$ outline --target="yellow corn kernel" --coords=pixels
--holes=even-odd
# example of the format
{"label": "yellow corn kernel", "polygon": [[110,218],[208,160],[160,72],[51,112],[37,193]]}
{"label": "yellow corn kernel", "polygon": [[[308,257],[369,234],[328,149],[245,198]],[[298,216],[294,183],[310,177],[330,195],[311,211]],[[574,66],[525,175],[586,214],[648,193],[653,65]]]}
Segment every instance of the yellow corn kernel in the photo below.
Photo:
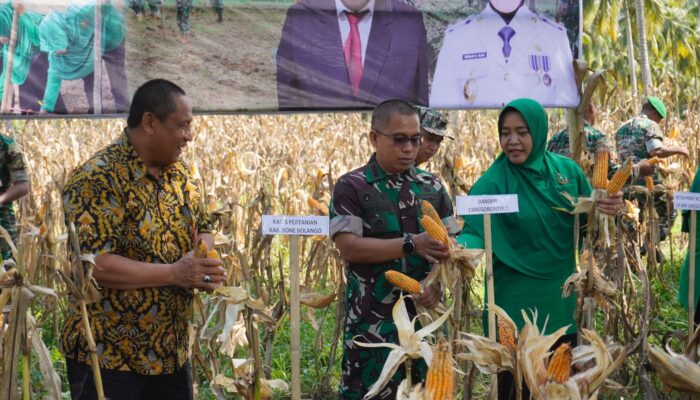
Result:
{"label": "yellow corn kernel", "polygon": [[505,346],[512,351],[516,351],[516,346],[515,333],[513,327],[504,320],[502,318],[498,318],[497,322],[498,326],[498,331],[499,343]]}
{"label": "yellow corn kernel", "polygon": [[607,150],[601,147],[596,153],[594,168],[593,173],[592,186],[596,189],[606,189],[608,182],[607,175],[608,177],[608,170],[609,154]]}
{"label": "yellow corn kernel", "polygon": [[555,351],[550,360],[547,370],[547,374],[548,378],[558,383],[564,383],[569,379],[572,367],[572,353],[571,346],[567,343],[562,343]]}
{"label": "yellow corn kernel", "polygon": [[403,291],[407,293],[414,294],[422,294],[422,289],[420,283],[416,280],[400,272],[391,270],[385,272],[385,276],[388,281],[395,286],[399,288]]}
{"label": "yellow corn kernel", "polygon": [[428,232],[429,236],[434,239],[439,241],[447,245],[449,244],[449,238],[446,230],[444,226],[441,222],[435,222],[433,219],[426,215],[421,218],[420,222],[425,231]]}
{"label": "yellow corn kernel", "polygon": [[632,172],[632,159],[627,159],[623,164],[616,172],[608,184],[607,189],[608,195],[612,195],[620,191],[628,179]]}
{"label": "yellow corn kernel", "polygon": [[450,400],[454,399],[453,389],[454,375],[452,364],[452,355],[450,346],[448,341],[441,337],[436,347],[436,350],[429,368],[426,381],[426,389],[429,399],[438,400]]}
{"label": "yellow corn kernel", "polygon": [[220,256],[217,250],[213,249],[212,249],[207,252],[207,258],[220,260]]}
{"label": "yellow corn kernel", "polygon": [[646,187],[649,192],[652,192],[654,189],[654,185],[653,178],[650,176],[646,176],[645,179]]}
{"label": "yellow corn kernel", "polygon": [[194,256],[197,258],[204,258],[206,257],[209,250],[207,245],[201,238],[197,240],[197,241],[194,252]]}
{"label": "yellow corn kernel", "polygon": [[309,198],[308,200],[308,204],[311,209],[323,215],[328,215],[329,213],[328,207],[313,198]]}

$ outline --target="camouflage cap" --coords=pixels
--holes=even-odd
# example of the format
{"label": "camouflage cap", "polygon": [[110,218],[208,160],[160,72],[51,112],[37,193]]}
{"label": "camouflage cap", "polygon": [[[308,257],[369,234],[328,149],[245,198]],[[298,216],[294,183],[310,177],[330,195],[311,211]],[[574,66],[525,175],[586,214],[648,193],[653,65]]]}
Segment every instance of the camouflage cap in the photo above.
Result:
{"label": "camouflage cap", "polygon": [[421,127],[430,133],[440,136],[447,137],[454,139],[447,131],[447,126],[448,122],[446,117],[438,111],[427,107],[419,106],[415,106],[416,110],[418,113]]}
{"label": "camouflage cap", "polygon": [[664,104],[662,100],[657,97],[653,96],[648,96],[647,98],[647,102],[653,107],[662,119],[666,118],[667,114],[667,112]]}

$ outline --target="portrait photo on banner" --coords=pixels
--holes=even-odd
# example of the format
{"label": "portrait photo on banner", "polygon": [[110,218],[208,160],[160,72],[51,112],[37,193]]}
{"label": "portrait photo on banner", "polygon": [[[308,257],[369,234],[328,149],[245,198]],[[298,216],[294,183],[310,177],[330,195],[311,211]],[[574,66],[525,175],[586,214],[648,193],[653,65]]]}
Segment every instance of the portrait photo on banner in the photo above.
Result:
{"label": "portrait photo on banner", "polygon": [[580,0],[132,0],[26,0],[0,2],[0,44],[3,48],[0,84],[1,114],[18,116],[57,115],[126,114],[133,91],[147,79],[162,78],[182,83],[197,113],[367,110],[385,99],[398,98],[417,104],[446,109],[499,108],[512,99],[527,95],[550,107],[573,107],[579,104],[572,63],[580,51]]}

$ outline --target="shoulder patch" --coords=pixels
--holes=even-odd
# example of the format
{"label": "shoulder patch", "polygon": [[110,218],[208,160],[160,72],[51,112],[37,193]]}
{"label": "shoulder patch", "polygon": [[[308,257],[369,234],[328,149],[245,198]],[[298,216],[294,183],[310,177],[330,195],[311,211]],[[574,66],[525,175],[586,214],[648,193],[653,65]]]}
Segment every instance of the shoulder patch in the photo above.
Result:
{"label": "shoulder patch", "polygon": [[540,16],[540,20],[553,27],[559,30],[560,31],[566,31],[566,29],[561,25],[553,21],[548,20],[548,19],[543,16]]}

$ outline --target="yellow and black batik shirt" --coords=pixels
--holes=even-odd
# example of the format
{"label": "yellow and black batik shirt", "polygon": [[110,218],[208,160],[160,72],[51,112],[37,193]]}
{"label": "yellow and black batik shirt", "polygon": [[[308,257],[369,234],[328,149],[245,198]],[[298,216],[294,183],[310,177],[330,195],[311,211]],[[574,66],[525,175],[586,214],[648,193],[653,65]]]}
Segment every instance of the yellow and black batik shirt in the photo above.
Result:
{"label": "yellow and black batik shirt", "polygon": [[[75,224],[83,254],[96,254],[109,253],[148,263],[164,264],[173,263],[194,248],[193,239],[197,233],[211,232],[211,221],[203,206],[199,188],[193,182],[186,164],[180,161],[164,168],[158,178],[150,174],[144,162],[140,159],[124,133],[110,145],[97,153],[72,174],[62,193],[66,222]],[[193,290],[173,286],[132,290],[100,289],[102,297],[100,301],[87,307],[101,367],[150,375],[169,374],[184,364],[187,358],[188,324],[192,314]],[[61,339],[61,348],[65,356],[79,362],[90,364],[89,350],[84,336],[78,304],[72,298]]]}

